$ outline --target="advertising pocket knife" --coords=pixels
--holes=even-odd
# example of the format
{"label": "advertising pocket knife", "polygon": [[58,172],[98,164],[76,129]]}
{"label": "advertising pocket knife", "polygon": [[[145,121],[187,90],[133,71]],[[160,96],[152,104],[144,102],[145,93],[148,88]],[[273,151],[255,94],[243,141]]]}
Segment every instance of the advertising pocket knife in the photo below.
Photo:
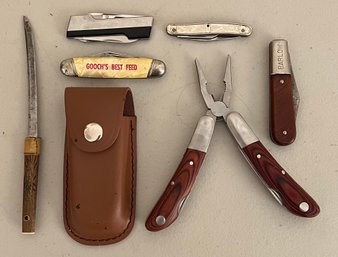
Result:
{"label": "advertising pocket knife", "polygon": [[160,77],[164,75],[166,71],[166,66],[164,62],[156,59],[135,57],[132,57],[113,52],[105,52],[93,56],[83,57],[76,57],[64,60],[60,65],[60,70],[64,75],[74,77],[97,78],[149,78]]}
{"label": "advertising pocket knife", "polygon": [[199,41],[213,41],[231,38],[238,37],[246,37],[250,36],[252,32],[252,28],[246,25],[226,23],[204,23],[202,24],[197,24],[175,25],[171,25],[171,24],[167,26],[167,33],[172,36],[177,36],[175,37],[181,38]]}
{"label": "advertising pocket knife", "polygon": [[148,16],[121,14],[88,13],[90,14],[75,16],[71,16],[69,22],[67,32],[67,37],[79,40],[83,42],[91,42],[95,41],[100,42],[129,43],[134,42],[140,39],[149,39],[153,22],[153,17]]}
{"label": "advertising pocket knife", "polygon": [[288,211],[296,215],[309,218],[317,216],[321,210],[315,201],[279,164],[263,145],[243,118],[240,113],[232,110],[230,103],[232,92],[232,82],[230,56],[228,56],[228,60],[226,66],[224,80],[225,89],[222,97],[218,101],[213,95],[208,92],[206,78],[198,61],[195,61],[198,75],[201,93],[207,108],[206,113],[199,120],[189,145],[176,171],[148,217],[145,225],[148,230],[154,232],[162,230],[171,225],[178,217],[195,181],[207,152],[213,133],[215,124],[217,120],[225,122],[229,130],[235,139],[240,149],[246,160],[278,203],[286,207]]}
{"label": "advertising pocket knife", "polygon": [[296,135],[296,117],[300,99],[299,94],[292,69],[288,47],[288,41],[281,39],[273,40],[270,44],[270,112],[270,135],[273,142],[279,145],[288,145],[294,142]]}

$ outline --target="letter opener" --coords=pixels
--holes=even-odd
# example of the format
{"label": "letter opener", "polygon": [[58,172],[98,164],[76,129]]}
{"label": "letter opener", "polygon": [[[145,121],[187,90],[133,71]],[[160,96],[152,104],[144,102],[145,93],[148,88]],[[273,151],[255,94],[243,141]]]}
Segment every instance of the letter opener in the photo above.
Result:
{"label": "letter opener", "polygon": [[23,199],[22,224],[22,233],[27,234],[35,234],[36,208],[36,202],[38,178],[38,173],[40,149],[40,142],[41,140],[38,136],[38,121],[37,86],[36,63],[35,48],[32,29],[28,18],[24,16],[23,19],[25,32],[27,59],[27,66],[29,91],[29,97],[28,104],[29,102],[28,117],[28,135],[25,139],[24,150],[24,176]]}

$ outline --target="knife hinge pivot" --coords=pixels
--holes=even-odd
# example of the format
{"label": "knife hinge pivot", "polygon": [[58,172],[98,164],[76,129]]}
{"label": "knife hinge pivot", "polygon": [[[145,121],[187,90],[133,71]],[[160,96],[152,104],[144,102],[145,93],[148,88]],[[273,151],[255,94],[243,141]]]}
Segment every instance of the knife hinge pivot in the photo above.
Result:
{"label": "knife hinge pivot", "polygon": [[302,202],[301,204],[300,202],[299,209],[303,212],[307,212],[309,209],[309,204],[306,202]]}
{"label": "knife hinge pivot", "polygon": [[156,224],[160,226],[164,225],[166,222],[166,218],[165,217],[160,215],[161,216],[157,216],[156,219]]}

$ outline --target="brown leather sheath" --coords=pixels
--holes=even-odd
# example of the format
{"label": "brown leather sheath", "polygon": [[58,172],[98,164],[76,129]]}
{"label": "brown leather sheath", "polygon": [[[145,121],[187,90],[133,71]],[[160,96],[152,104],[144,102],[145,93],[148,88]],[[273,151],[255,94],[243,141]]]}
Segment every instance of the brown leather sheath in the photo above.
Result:
{"label": "brown leather sheath", "polygon": [[[66,127],[64,167],[64,222],[66,230],[73,239],[83,244],[90,245],[102,245],[114,243],[123,240],[130,232],[134,223],[135,214],[136,172],[136,117],[134,113],[134,107],[132,94],[129,88],[66,88],[65,93]],[[94,130],[89,128],[94,124]],[[91,132],[94,137],[90,138]]]}

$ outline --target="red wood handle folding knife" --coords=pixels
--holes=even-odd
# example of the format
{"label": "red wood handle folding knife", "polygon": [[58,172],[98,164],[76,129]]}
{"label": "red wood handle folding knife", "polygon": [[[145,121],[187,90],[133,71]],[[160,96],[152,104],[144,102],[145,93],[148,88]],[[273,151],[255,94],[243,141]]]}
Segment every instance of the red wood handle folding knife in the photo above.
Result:
{"label": "red wood handle folding knife", "polygon": [[288,42],[285,40],[275,40],[270,43],[270,135],[273,142],[279,145],[288,145],[294,142],[296,135],[296,116],[299,103],[299,96],[296,84],[293,75],[288,47]]}

